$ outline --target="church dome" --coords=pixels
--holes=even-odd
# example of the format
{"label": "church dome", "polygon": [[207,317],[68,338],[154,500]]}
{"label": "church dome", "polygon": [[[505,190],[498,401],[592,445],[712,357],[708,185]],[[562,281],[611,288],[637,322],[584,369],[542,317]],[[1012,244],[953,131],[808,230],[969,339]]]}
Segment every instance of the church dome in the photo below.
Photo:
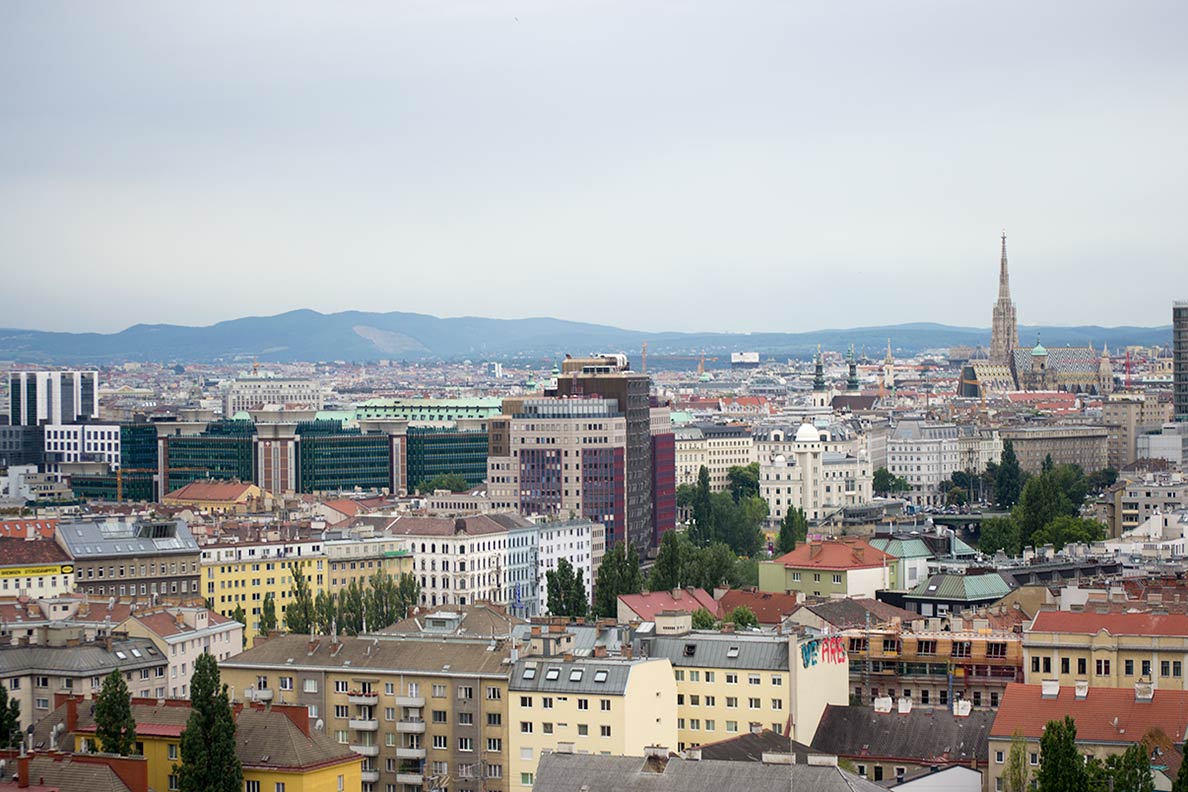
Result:
{"label": "church dome", "polygon": [[812,424],[808,423],[803,423],[798,429],[795,436],[795,443],[812,443],[819,442],[820,436],[818,432]]}
{"label": "church dome", "polygon": [[1037,342],[1031,353],[1033,357],[1038,357],[1047,356],[1048,352],[1045,347],[1041,344]]}

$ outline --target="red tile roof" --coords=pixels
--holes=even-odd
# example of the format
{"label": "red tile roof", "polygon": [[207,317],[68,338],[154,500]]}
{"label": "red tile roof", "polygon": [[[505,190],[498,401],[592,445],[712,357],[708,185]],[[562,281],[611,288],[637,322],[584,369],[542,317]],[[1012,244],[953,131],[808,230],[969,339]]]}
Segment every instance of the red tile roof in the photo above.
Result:
{"label": "red tile roof", "polygon": [[44,538],[52,538],[57,524],[57,520],[33,519],[11,519],[7,520],[0,520],[0,537],[27,538],[31,526],[35,536],[40,536]]}
{"label": "red tile roof", "polygon": [[795,610],[797,599],[795,594],[774,593],[740,589],[730,589],[718,600],[723,614],[728,613],[740,606],[748,607],[756,616],[760,624],[774,625],[781,623],[783,617]]}
{"label": "red tile roof", "polygon": [[990,733],[990,737],[1009,739],[1017,729],[1029,738],[1038,739],[1049,721],[1071,716],[1076,722],[1078,741],[1091,741],[1111,743],[1133,743],[1141,741],[1152,728],[1160,728],[1177,744],[1183,741],[1188,723],[1188,691],[1158,689],[1150,702],[1137,702],[1134,688],[1090,688],[1086,698],[1077,701],[1073,687],[1062,686],[1055,698],[1043,699],[1041,686],[1011,683],[1007,687]]}
{"label": "red tile roof", "polygon": [[664,591],[641,594],[619,595],[619,600],[644,621],[652,621],[661,611],[681,611],[691,613],[703,607],[716,617],[720,617],[721,611],[719,603],[704,589],[690,588],[674,592]]}
{"label": "red tile roof", "polygon": [[805,568],[837,570],[862,569],[893,565],[896,561],[895,557],[882,552],[861,539],[842,539],[807,543],[801,545],[794,550],[775,559],[775,562],[791,568]]}
{"label": "red tile roof", "polygon": [[72,562],[70,556],[54,542],[40,539],[30,540],[22,538],[6,538],[0,537],[0,566],[58,565]]}
{"label": "red tile roof", "polygon": [[245,497],[249,489],[256,486],[250,483],[219,481],[195,481],[169,493],[165,497],[172,500],[193,501],[237,501]]}
{"label": "red tile roof", "polygon": [[1188,636],[1188,615],[1180,614],[1073,612],[1064,611],[1041,611],[1036,615],[1029,632],[1048,632],[1094,634],[1103,629],[1113,635]]}
{"label": "red tile roof", "polygon": [[360,513],[363,509],[359,502],[351,499],[337,499],[335,500],[324,501],[324,505],[349,517],[353,517]]}

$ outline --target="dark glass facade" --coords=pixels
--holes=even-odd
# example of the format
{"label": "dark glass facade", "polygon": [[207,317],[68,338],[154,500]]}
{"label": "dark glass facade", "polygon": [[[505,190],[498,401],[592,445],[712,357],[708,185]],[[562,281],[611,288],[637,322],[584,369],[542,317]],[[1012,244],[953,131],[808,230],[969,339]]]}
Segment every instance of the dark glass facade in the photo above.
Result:
{"label": "dark glass facade", "polygon": [[377,489],[391,488],[391,451],[387,434],[363,434],[357,429],[343,429],[340,421],[319,421],[299,424],[296,432],[300,438],[297,448],[298,470],[297,474],[298,490],[304,493],[327,492],[355,489]]}
{"label": "dark glass facade", "polygon": [[669,433],[652,436],[652,466],[653,529],[654,543],[658,546],[664,533],[675,528],[676,520],[675,436]]}
{"label": "dark glass facade", "polygon": [[410,427],[407,431],[407,480],[411,489],[436,476],[451,473],[460,475],[472,486],[482,483],[486,479],[489,438],[487,431],[462,431],[452,428],[430,428]]}
{"label": "dark glass facade", "polygon": [[169,436],[165,438],[164,457],[166,480],[161,483],[162,494],[170,492],[195,481],[207,479],[253,481],[254,467],[253,423],[238,421],[222,421],[209,424],[205,432],[195,436]]}

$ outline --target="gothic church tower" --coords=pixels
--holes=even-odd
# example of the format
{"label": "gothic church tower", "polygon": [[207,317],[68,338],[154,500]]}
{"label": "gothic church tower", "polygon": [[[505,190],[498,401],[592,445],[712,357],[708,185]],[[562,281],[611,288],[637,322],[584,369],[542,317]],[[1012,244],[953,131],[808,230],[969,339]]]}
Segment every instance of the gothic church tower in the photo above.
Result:
{"label": "gothic church tower", "polygon": [[991,341],[989,355],[991,364],[1010,366],[1012,354],[1018,343],[1016,308],[1010,296],[1009,279],[1006,248],[1006,235],[1004,230],[1002,237],[1002,246],[998,298],[993,308]]}

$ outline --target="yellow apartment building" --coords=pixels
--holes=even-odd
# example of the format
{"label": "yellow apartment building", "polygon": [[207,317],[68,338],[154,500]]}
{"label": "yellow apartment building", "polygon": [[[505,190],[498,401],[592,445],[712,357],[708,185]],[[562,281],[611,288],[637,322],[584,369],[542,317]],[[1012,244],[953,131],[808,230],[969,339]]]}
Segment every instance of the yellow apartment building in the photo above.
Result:
{"label": "yellow apartment building", "polygon": [[413,571],[412,553],[406,540],[390,536],[381,536],[359,539],[327,540],[324,545],[328,563],[328,584],[330,592],[346,586],[353,580],[364,582],[378,572],[383,571],[395,578]]}
{"label": "yellow apartment building", "polygon": [[1188,656],[1188,615],[1147,613],[1098,613],[1090,611],[1041,611],[1025,628],[1022,642],[1024,682],[1039,685],[1043,680],[1057,680],[1062,687],[1071,687],[1078,681],[1087,681],[1091,687],[1132,687],[1141,680],[1149,681],[1157,690],[1185,690],[1185,661]]}
{"label": "yellow apartment building", "polygon": [[303,706],[311,722],[342,748],[353,750],[362,761],[361,792],[418,792],[447,778],[452,792],[502,792],[511,786],[507,781],[507,709],[510,648],[504,642],[435,636],[390,636],[338,638],[278,635],[221,664],[222,675],[236,701]]}
{"label": "yellow apartment building", "polygon": [[541,754],[562,748],[576,752],[642,756],[648,746],[674,747],[677,743],[677,690],[672,665],[667,658],[575,657],[567,655],[559,658],[530,658],[518,661],[512,669],[507,706],[509,726],[508,774],[507,789],[519,791],[531,789]]}
{"label": "yellow apartment building", "polygon": [[792,700],[788,636],[767,633],[749,634],[696,631],[678,635],[658,635],[640,639],[639,655],[666,659],[671,663],[676,684],[677,750],[682,750],[748,733],[756,727],[787,735]]}

